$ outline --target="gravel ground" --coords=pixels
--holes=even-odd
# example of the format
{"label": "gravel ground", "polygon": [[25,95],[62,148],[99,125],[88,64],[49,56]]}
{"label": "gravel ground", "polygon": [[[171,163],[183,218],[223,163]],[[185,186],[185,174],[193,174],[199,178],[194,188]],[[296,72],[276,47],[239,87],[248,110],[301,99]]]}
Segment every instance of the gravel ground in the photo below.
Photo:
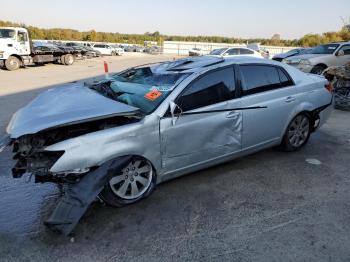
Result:
{"label": "gravel ground", "polygon": [[[327,123],[312,136],[307,146],[298,152],[286,153],[273,149],[267,150],[161,184],[149,198],[134,205],[118,209],[95,203],[76,228],[73,237],[58,236],[46,230],[41,222],[48,216],[61,191],[54,185],[36,185],[26,177],[16,180],[10,177],[11,155],[8,149],[0,157],[0,261],[176,261],[350,261],[350,113],[335,110]],[[12,114],[48,86],[98,75],[102,72],[104,58],[75,63],[72,67],[53,65],[25,69],[14,72],[0,71],[0,135],[4,135],[4,129]],[[166,60],[172,57],[137,55],[105,58],[113,71],[150,61]]]}

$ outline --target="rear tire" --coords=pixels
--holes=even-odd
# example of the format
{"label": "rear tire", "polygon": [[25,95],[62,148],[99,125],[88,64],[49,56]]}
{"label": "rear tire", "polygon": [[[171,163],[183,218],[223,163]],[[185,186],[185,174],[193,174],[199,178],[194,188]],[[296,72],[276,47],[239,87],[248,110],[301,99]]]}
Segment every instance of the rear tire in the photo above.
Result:
{"label": "rear tire", "polygon": [[311,71],[312,75],[313,74],[321,75],[323,72],[327,67],[323,65],[317,65],[313,67]]}
{"label": "rear tire", "polygon": [[138,157],[134,157],[126,167],[112,177],[99,196],[108,204],[115,207],[122,207],[127,205],[132,204],[142,199],[147,197],[154,191],[156,184],[156,174],[151,164],[148,160]]}
{"label": "rear tire", "polygon": [[282,150],[289,152],[295,151],[300,149],[301,148],[307,143],[310,136],[311,130],[311,123],[310,118],[307,114],[303,113],[302,113],[293,118],[292,120],[289,124],[283,138],[282,142],[280,146]]}
{"label": "rear tire", "polygon": [[6,58],[5,65],[6,69],[10,71],[18,70],[20,67],[22,63],[17,57],[11,56],[7,59]]}

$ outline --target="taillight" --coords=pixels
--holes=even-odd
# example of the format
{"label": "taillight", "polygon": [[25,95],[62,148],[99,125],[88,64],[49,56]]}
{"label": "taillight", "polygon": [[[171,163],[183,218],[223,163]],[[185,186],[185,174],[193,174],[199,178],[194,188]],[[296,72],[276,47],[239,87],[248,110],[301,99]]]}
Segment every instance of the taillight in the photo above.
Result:
{"label": "taillight", "polygon": [[333,87],[331,83],[329,83],[325,85],[325,87],[331,94],[333,91]]}

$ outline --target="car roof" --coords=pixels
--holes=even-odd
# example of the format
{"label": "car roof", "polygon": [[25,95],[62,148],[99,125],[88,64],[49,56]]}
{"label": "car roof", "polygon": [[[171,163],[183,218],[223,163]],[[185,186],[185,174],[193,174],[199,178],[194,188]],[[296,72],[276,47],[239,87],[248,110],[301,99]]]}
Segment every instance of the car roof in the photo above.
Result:
{"label": "car roof", "polygon": [[194,57],[184,58],[172,61],[165,62],[151,66],[160,73],[165,72],[169,73],[173,72],[194,73],[198,73],[206,71],[212,69],[223,67],[235,64],[251,64],[253,63],[277,65],[281,65],[281,63],[271,60],[261,58],[257,58],[248,56],[241,56],[226,58],[219,57],[213,56],[200,56]]}

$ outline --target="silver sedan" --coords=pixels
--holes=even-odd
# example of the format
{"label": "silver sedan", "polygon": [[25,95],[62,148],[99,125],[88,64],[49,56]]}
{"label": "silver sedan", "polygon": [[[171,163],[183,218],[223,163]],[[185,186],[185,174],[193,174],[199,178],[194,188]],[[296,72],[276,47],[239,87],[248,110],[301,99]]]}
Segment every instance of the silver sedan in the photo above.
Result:
{"label": "silver sedan", "polygon": [[38,182],[68,183],[72,185],[46,223],[52,229],[68,234],[97,195],[112,206],[121,206],[133,203],[149,195],[158,183],[270,147],[278,146],[287,151],[296,151],[306,144],[310,136],[328,117],[332,100],[332,87],[324,77],[313,75],[308,75],[283,63],[247,57],[225,59],[214,57],[197,57],[132,68],[119,73],[108,79],[92,84],[76,83],[46,91],[14,115],[7,129],[8,135],[2,142],[3,147],[12,144],[17,163],[13,169],[13,177],[20,177],[25,173],[32,173]]}

